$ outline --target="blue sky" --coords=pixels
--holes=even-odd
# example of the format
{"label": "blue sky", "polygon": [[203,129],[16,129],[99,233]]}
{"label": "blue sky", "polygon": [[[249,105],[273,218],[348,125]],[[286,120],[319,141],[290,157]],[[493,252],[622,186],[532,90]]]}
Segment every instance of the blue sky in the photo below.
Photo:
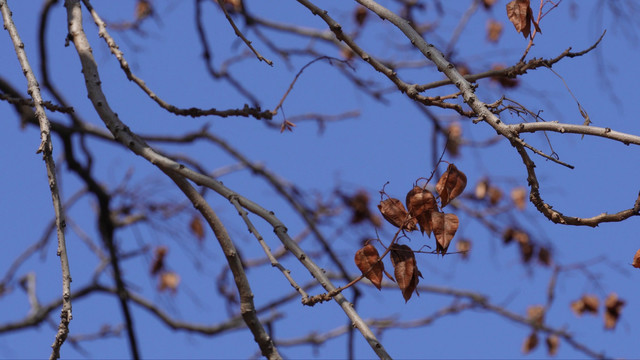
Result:
{"label": "blue sky", "polygon": [[[133,131],[142,134],[183,134],[208,124],[213,133],[305,192],[306,199],[330,198],[335,185],[349,191],[367,189],[373,198],[387,181],[386,192],[402,200],[416,179],[432,172],[431,122],[402,94],[388,93],[385,103],[377,102],[354,86],[331,64],[319,61],[305,70],[283,105],[286,117],[313,112],[331,115],[358,109],[359,117],[329,124],[321,134],[314,122],[300,122],[292,133],[282,134],[251,118],[178,118],[161,109],[125,77],[85,11],[84,21],[110,105]],[[551,246],[557,264],[585,263],[589,266],[559,275],[554,303],[546,316],[547,325],[572,332],[577,340],[612,357],[637,358],[638,272],[629,265],[639,247],[637,218],[592,229],[553,225],[530,205],[515,217],[539,243]],[[554,66],[596,125],[640,135],[640,127],[634,112],[638,97],[638,26],[591,1],[565,1],[541,22],[542,31],[528,57],[555,57],[570,46],[575,52],[587,48],[607,29],[603,42],[592,54],[564,60]],[[162,99],[181,107],[242,107],[246,100],[226,84],[212,81],[205,69],[193,22],[193,1],[155,1],[160,21],[147,21],[142,27],[146,35],[111,32],[134,70]],[[116,233],[123,251],[135,251],[145,244],[169,246],[168,265],[183,278],[176,295],[159,294],[148,274],[150,255],[124,262],[126,282],[138,293],[156,303],[175,318],[212,325],[226,319],[228,309],[216,295],[215,277],[226,262],[210,232],[202,245],[187,231],[193,211],[166,221],[156,219],[155,227],[135,226]],[[573,171],[535,156],[543,199],[567,215],[587,217],[630,208],[638,194],[640,149],[605,140],[569,135],[549,134],[549,140],[560,159],[576,166]],[[462,222],[455,239],[469,238],[474,244],[468,262],[457,256],[418,255],[418,265],[424,277],[419,284],[468,290],[488,295],[491,302],[524,316],[528,305],[544,304],[551,271],[540,266],[522,266],[515,246],[507,246],[468,216],[458,213]],[[0,112],[5,131],[0,132],[2,177],[0,211],[5,246],[0,255],[0,272],[3,276],[13,260],[27,247],[41,238],[53,215],[43,162],[35,152],[40,139],[36,128],[21,129],[12,107],[0,101]],[[537,358],[546,356],[543,345],[526,357],[520,350],[529,329],[487,312],[471,310],[444,317],[425,327],[385,331],[381,340],[390,354],[398,358]],[[258,351],[250,333],[244,329],[213,338],[170,330],[143,309],[134,306],[134,318],[143,358],[248,358]],[[503,0],[492,11],[478,10],[460,37],[455,58],[477,72],[489,69],[494,63],[514,64],[527,44],[506,20]],[[153,200],[180,203],[186,200],[157,169],[121,147],[90,139],[95,150],[94,171],[113,190],[133,168],[131,182],[140,196]],[[88,101],[74,45],[65,48],[66,16],[62,4],[57,4],[50,19],[47,41],[53,80],[81,116],[93,125],[103,126]],[[264,109],[274,108],[299,69],[313,58],[293,56],[287,64],[249,31],[245,33],[274,65],[270,67],[250,56],[229,69],[257,95]],[[526,171],[518,155],[505,140],[487,148],[463,148],[460,158],[445,157],[468,175],[468,193],[486,175],[505,190],[526,185]],[[549,120],[582,124],[578,108],[561,79],[548,70],[539,69],[522,76],[520,87],[505,92]],[[453,298],[426,292],[405,304],[399,291],[361,287],[366,296],[358,302],[362,318],[385,317],[406,321],[427,317],[450,304]],[[98,262],[81,239],[82,232],[98,244],[94,220],[95,199],[86,197],[69,211],[68,245],[74,289],[90,281]],[[320,334],[347,325],[347,318],[333,302],[304,308],[296,298],[285,307],[284,319],[274,325],[274,334],[281,339],[295,338],[313,329]],[[294,236],[304,230],[304,224],[265,182],[244,169],[220,178],[226,185],[277,213]],[[120,311],[114,297],[94,295],[74,303],[71,336],[97,332],[103,324],[121,324]],[[370,15],[361,42],[371,54],[392,59],[421,60],[389,23]],[[30,358],[48,356],[55,330],[46,322],[36,328],[0,336],[0,358]],[[59,297],[61,284],[53,236],[45,249],[19,267],[15,279],[34,271],[41,304]],[[603,332],[602,315],[576,318],[568,304],[585,293],[595,294],[602,300],[612,291],[627,302],[615,331]],[[362,237],[376,235],[368,226],[347,226],[349,215],[345,213],[322,228],[347,268],[356,273],[353,257]],[[215,65],[245,49],[214,5],[206,1],[204,16]],[[295,2],[250,2],[250,11],[266,18],[323,30],[327,26]],[[9,1],[11,9],[36,75],[40,76],[36,43],[36,30],[40,1]],[[210,194],[207,198],[223,220],[246,260],[264,256],[227,200]],[[128,358],[125,336],[112,338],[80,343],[82,351],[68,343],[61,349],[64,358]],[[291,290],[279,271],[268,266],[248,272],[258,307]],[[423,20],[441,25],[428,40],[443,49],[470,1],[442,2],[447,16],[439,17],[430,1]],[[200,141],[190,146],[158,145],[166,153],[191,155],[211,171],[237,162],[217,147]],[[0,75],[26,94],[26,84],[6,31],[0,38]],[[20,319],[30,311],[27,298],[14,279],[12,292],[0,297],[0,325]],[[484,123],[475,125],[450,113],[435,111],[446,119],[459,121],[465,137],[479,142],[495,135]],[[316,2],[349,30],[355,2]],[[131,20],[133,1],[116,7],[94,2],[97,12],[108,21]],[[400,71],[401,76],[420,84],[440,79],[441,74],[429,67]],[[322,358],[344,358],[346,336],[317,347]],[[485,23],[491,17],[504,23],[504,33],[498,46],[485,41]],[[506,90],[484,79],[476,92],[485,103],[497,100]],[[354,65],[356,74],[374,81],[378,88],[389,88],[393,84],[361,62]],[[63,198],[68,199],[81,187],[79,180],[60,165]],[[291,258],[284,258],[283,263],[300,284],[311,280],[308,271]],[[306,46],[306,40],[276,32],[264,33],[285,47]],[[317,355],[310,347],[283,347],[280,353],[291,358],[308,358]],[[253,219],[273,250],[280,245],[267,224]],[[584,358],[583,354],[561,341],[557,358]],[[358,337],[355,342],[358,359],[374,356],[365,341]],[[547,138],[538,133],[523,138],[548,153]],[[434,240],[413,234],[408,244],[415,249]],[[388,242],[395,230],[386,223],[379,236]],[[307,252],[320,249],[310,237],[300,244]],[[336,50],[319,43],[321,54],[340,57]],[[62,146],[54,136],[54,155],[60,160]],[[62,114],[48,113],[52,120],[67,121]],[[502,121],[512,123],[520,120],[505,113]],[[110,276],[102,274],[102,283],[111,284]],[[325,258],[319,264],[335,271]],[[57,325],[58,309],[50,318]]]}

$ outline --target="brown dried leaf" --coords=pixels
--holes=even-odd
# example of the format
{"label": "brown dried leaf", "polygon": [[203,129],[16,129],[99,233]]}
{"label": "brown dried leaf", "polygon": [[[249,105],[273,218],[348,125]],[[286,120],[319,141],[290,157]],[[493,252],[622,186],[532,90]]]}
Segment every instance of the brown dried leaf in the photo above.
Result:
{"label": "brown dried leaf", "polygon": [[490,186],[488,190],[489,201],[492,206],[494,206],[498,204],[502,198],[503,194],[502,190],[496,187]]}
{"label": "brown dried leaf", "polygon": [[557,350],[559,346],[559,337],[556,335],[549,335],[546,339],[547,350],[549,356],[554,356],[557,354]]}
{"label": "brown dried leaf", "polygon": [[526,206],[527,190],[523,187],[516,187],[518,188],[514,188],[511,192],[511,198],[515,205],[519,210],[524,210]]}
{"label": "brown dried leaf", "polygon": [[350,197],[345,195],[341,195],[344,203],[350,208],[352,212],[351,223],[355,224],[368,220],[376,225],[376,219],[379,225],[380,220],[376,217],[372,215],[369,209],[369,197],[368,193],[364,190],[359,190],[356,194]]}
{"label": "brown dried leaf", "polygon": [[599,301],[597,297],[593,295],[587,295],[585,294],[578,300],[572,302],[571,307],[572,311],[578,316],[580,316],[585,313],[596,314],[598,313]]}
{"label": "brown dried leaf", "polygon": [[534,325],[539,327],[543,325],[545,311],[543,306],[541,305],[532,305],[534,306],[529,306],[527,309],[527,319]]}
{"label": "brown dried leaf", "polygon": [[618,321],[622,307],[625,305],[625,301],[618,298],[617,293],[612,293],[605,299],[605,308],[604,317],[605,329],[610,330],[614,329]]}
{"label": "brown dried leaf", "polygon": [[355,263],[364,276],[372,282],[376,288],[381,289],[382,276],[384,271],[384,264],[379,260],[379,254],[376,248],[372,244],[367,244],[356,252],[355,257]]}
{"label": "brown dried leaf", "polygon": [[413,231],[417,229],[417,219],[413,218],[410,218],[409,214],[400,200],[393,198],[388,198],[388,199],[381,201],[378,207],[381,213],[386,220],[393,225],[399,228],[402,228],[409,231]]}
{"label": "brown dried leaf", "polygon": [[[513,88],[519,85],[519,79],[511,77],[508,77],[504,75],[495,75],[490,78],[490,80],[498,83],[504,88]],[[506,67],[505,66],[501,64],[495,64],[492,66],[492,70],[494,70],[498,71],[502,70]]]}
{"label": "brown dried leaf", "polygon": [[135,16],[136,20],[140,21],[149,16],[153,13],[153,9],[151,3],[147,0],[138,0],[135,7]]}
{"label": "brown dried leaf", "polygon": [[485,9],[489,9],[491,7],[495,4],[497,0],[484,0],[482,1],[485,8]]}
{"label": "brown dried leaf", "polygon": [[476,185],[475,190],[475,197],[479,200],[483,200],[486,196],[489,188],[489,184],[488,179],[484,178],[483,179],[479,181]]}
{"label": "brown dried leaf", "polygon": [[527,354],[536,348],[538,344],[538,337],[536,332],[532,332],[525,340],[522,351],[523,351],[523,353]]}
{"label": "brown dried leaf", "polygon": [[492,19],[490,19],[487,24],[487,37],[488,41],[495,43],[497,43],[499,40],[501,36],[503,28],[503,24],[500,22],[496,20]]}
{"label": "brown dried leaf", "polygon": [[362,6],[358,6],[354,12],[354,19],[358,26],[361,27],[364,23],[366,19],[368,14],[368,10],[364,7]]}
{"label": "brown dried leaf", "polygon": [[205,237],[205,233],[204,228],[202,224],[200,216],[197,214],[195,214],[192,219],[190,223],[189,227],[193,235],[194,234],[195,235],[197,239],[201,242],[203,241]]}
{"label": "brown dried leaf", "polygon": [[177,273],[170,271],[162,272],[159,278],[158,291],[170,290],[172,293],[176,293],[178,284],[180,283],[180,277]]}
{"label": "brown dried leaf", "polygon": [[636,268],[640,268],[640,249],[639,249],[634,256],[632,266]]}
{"label": "brown dried leaf", "polygon": [[530,0],[513,0],[506,5],[507,16],[514,26],[517,32],[522,33],[526,39],[529,36],[531,23],[531,19],[529,16],[529,11],[533,11],[530,8]]}
{"label": "brown dried leaf", "polygon": [[154,256],[150,269],[150,273],[155,276],[158,272],[164,268],[164,261],[165,257],[168,252],[168,248],[165,246],[157,246],[154,252]]}
{"label": "brown dried leaf", "polygon": [[524,263],[528,263],[532,258],[533,257],[535,248],[533,244],[529,243],[520,243],[520,248],[521,258]]}
{"label": "brown dried leaf", "polygon": [[456,242],[456,251],[461,253],[463,259],[467,259],[469,255],[469,251],[471,250],[471,241],[467,239],[461,239]]}
{"label": "brown dried leaf", "polygon": [[435,198],[431,192],[418,186],[414,186],[406,195],[406,203],[409,214],[416,219],[422,233],[426,232],[429,237],[431,232],[430,212],[438,210]]}
{"label": "brown dried leaf", "polygon": [[538,251],[538,262],[545,266],[550,266],[551,264],[551,252],[548,248],[544,247],[541,247]]}
{"label": "brown dried leaf", "polygon": [[436,190],[441,199],[441,206],[444,207],[451,201],[462,193],[467,183],[467,178],[465,174],[457,169],[454,164],[449,164],[448,168],[438,181],[436,185]]}
{"label": "brown dried leaf", "polygon": [[390,248],[390,257],[394,270],[396,281],[401,290],[406,303],[410,299],[414,291],[419,295],[416,290],[418,282],[418,277],[422,277],[422,276],[416,265],[415,255],[411,248],[406,245],[400,245],[393,243]]}
{"label": "brown dried leaf", "polygon": [[459,218],[454,214],[448,214],[437,212],[431,212],[431,222],[434,235],[436,239],[436,254],[440,253],[444,256],[459,226]]}
{"label": "brown dried leaf", "polygon": [[455,122],[448,127],[447,132],[447,136],[448,136],[446,144],[446,149],[453,157],[457,157],[459,154],[459,148],[462,141],[462,129],[459,123]]}

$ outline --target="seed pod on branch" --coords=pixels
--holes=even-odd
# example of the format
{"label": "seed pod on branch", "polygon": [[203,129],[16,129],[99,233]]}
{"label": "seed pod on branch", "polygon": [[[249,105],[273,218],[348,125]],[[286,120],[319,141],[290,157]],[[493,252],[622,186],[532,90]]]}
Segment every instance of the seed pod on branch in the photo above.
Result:
{"label": "seed pod on branch", "polygon": [[438,181],[436,185],[436,190],[441,199],[441,206],[444,207],[451,201],[462,193],[466,186],[467,182],[467,178],[465,174],[456,168],[455,164],[449,164],[448,168]]}
{"label": "seed pod on branch", "polygon": [[390,246],[390,257],[394,270],[394,274],[398,285],[402,292],[404,298],[406,303],[410,299],[414,291],[419,295],[416,289],[419,279],[417,278],[423,276],[417,268],[415,257],[413,250],[408,245],[399,245],[395,243]]}
{"label": "seed pod on branch", "polygon": [[355,263],[364,276],[374,284],[379,291],[381,288],[381,283],[384,270],[384,264],[379,260],[379,254],[376,248],[371,244],[367,244],[356,252],[355,257]]}

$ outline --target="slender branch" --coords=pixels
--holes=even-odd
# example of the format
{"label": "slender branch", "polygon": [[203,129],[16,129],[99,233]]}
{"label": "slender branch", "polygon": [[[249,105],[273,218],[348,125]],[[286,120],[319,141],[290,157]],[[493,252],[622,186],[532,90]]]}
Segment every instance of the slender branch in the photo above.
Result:
{"label": "slender branch", "polygon": [[234,30],[235,34],[243,40],[243,41],[256,56],[258,60],[266,62],[268,65],[273,66],[273,62],[270,60],[265,58],[252,46],[252,42],[247,39],[237,27],[232,19],[223,3],[223,0],[217,0],[220,7],[224,13],[226,18]]}
{"label": "slender branch", "polygon": [[202,196],[189,183],[185,178],[178,174],[162,169],[176,184],[189,199],[197,210],[201,213],[213,231],[224,253],[234,278],[240,299],[240,308],[242,316],[246,324],[254,335],[254,339],[258,344],[262,352],[262,355],[269,359],[282,359],[271,338],[265,330],[257,316],[253,300],[253,294],[243,266],[234,244],[231,240],[224,226],[213,210]]}
{"label": "slender branch", "polygon": [[177,115],[196,117],[213,115],[222,117],[235,116],[253,117],[257,119],[271,119],[272,115],[270,111],[262,111],[258,108],[253,108],[246,106],[241,109],[218,110],[214,108],[208,109],[199,109],[194,107],[185,109],[179,108],[164,101],[147,86],[145,82],[134,74],[131,70],[128,63],[124,57],[123,53],[108,32],[105,23],[100,17],[97,12],[92,6],[89,0],[82,0],[92,15],[93,19],[99,30],[99,36],[103,38],[111,51],[119,62],[128,79],[136,84],[153,100],[159,105],[166,110]]}
{"label": "slender branch", "polygon": [[15,51],[22,68],[23,73],[27,80],[28,92],[31,96],[35,107],[35,115],[39,122],[41,135],[41,143],[36,153],[42,153],[46,168],[56,221],[58,243],[57,254],[60,258],[62,274],[62,294],[63,302],[58,329],[52,347],[51,359],[58,359],[60,355],[60,350],[69,332],[69,324],[72,318],[72,309],[70,297],[71,289],[70,290],[71,276],[64,233],[65,223],[65,218],[63,206],[60,197],[56,175],[55,162],[52,155],[53,147],[51,140],[50,125],[43,106],[43,101],[37,81],[29,63],[24,47],[12,18],[11,12],[6,0],[0,0],[0,10],[2,14],[5,29],[7,30],[14,45]]}

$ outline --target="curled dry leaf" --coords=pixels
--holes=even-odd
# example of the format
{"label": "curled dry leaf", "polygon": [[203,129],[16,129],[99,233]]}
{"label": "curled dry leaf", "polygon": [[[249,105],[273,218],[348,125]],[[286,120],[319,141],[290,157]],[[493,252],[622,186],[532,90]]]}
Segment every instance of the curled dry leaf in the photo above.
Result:
{"label": "curled dry leaf", "polygon": [[479,200],[483,200],[487,195],[488,190],[489,188],[489,184],[488,179],[484,178],[483,177],[476,185],[474,193],[476,198]]}
{"label": "curled dry leaf", "polygon": [[616,293],[612,293],[605,299],[605,308],[604,317],[605,329],[611,330],[614,329],[619,319],[622,307],[625,305],[625,300],[619,299]]}
{"label": "curled dry leaf", "polygon": [[364,276],[371,281],[379,291],[381,288],[382,277],[384,270],[384,264],[379,260],[379,254],[376,248],[372,244],[367,244],[356,252],[355,257],[355,263]]}
{"label": "curled dry leaf", "polygon": [[640,249],[639,249],[634,256],[632,266],[636,268],[640,268]]}
{"label": "curled dry leaf", "polygon": [[456,251],[461,253],[463,259],[467,259],[469,255],[469,253],[471,249],[471,241],[467,239],[461,239],[456,242]]}
{"label": "curled dry leaf", "polygon": [[502,33],[503,27],[502,23],[493,19],[490,19],[487,24],[487,37],[488,41],[495,43],[497,43],[498,42],[500,38]]}
{"label": "curled dry leaf", "polygon": [[454,164],[449,164],[448,168],[438,181],[436,185],[436,190],[441,199],[441,206],[444,207],[451,201],[462,193],[466,186],[467,182],[467,178],[465,174],[457,169]]}
{"label": "curled dry leaf", "polygon": [[571,308],[574,313],[578,316],[580,316],[585,313],[596,314],[598,313],[599,301],[597,297],[593,295],[587,295],[585,294],[579,299],[571,303]]}
{"label": "curled dry leaf", "polygon": [[556,335],[549,335],[546,339],[546,344],[549,357],[550,356],[554,356],[557,354],[557,350],[559,346],[559,337]]}
{"label": "curled dry leaf", "polygon": [[511,198],[515,205],[519,210],[524,210],[526,205],[526,201],[527,193],[526,189],[523,187],[516,187],[518,188],[514,188],[511,192]]}
{"label": "curled dry leaf", "polygon": [[401,290],[406,303],[410,299],[414,291],[419,295],[416,289],[419,280],[418,277],[423,277],[417,267],[414,253],[410,247],[406,245],[400,245],[393,243],[390,248],[390,257],[394,270],[396,281]]}
{"label": "curled dry leaf", "polygon": [[432,231],[431,226],[431,217],[430,212],[438,210],[435,198],[431,192],[418,186],[414,186],[406,195],[406,203],[409,214],[416,219],[422,233],[426,232],[429,237]]}
{"label": "curled dry leaf", "polygon": [[158,246],[154,251],[154,256],[150,269],[150,273],[155,276],[158,272],[164,268],[164,261],[165,257],[168,252],[168,248],[165,246]]}
{"label": "curled dry leaf", "polygon": [[138,0],[135,7],[135,18],[139,21],[144,19],[151,15],[153,13],[153,9],[151,3],[147,0]]}
{"label": "curled dry leaf", "polygon": [[483,6],[484,4],[485,9],[489,9],[494,5],[497,0],[482,0]]}
{"label": "curled dry leaf", "polygon": [[513,0],[506,5],[507,16],[514,26],[517,32],[522,33],[525,38],[529,37],[531,30],[531,23],[533,23],[536,31],[541,33],[538,23],[533,19],[533,12],[530,6],[530,0]]}
{"label": "curled dry leaf", "polygon": [[368,193],[364,190],[359,190],[356,194],[350,197],[345,195],[341,195],[342,199],[346,206],[350,208],[352,213],[351,222],[353,224],[357,224],[367,220],[371,222],[375,227],[381,227],[381,222],[380,218],[371,213],[369,209],[369,197]]}
{"label": "curled dry leaf", "polygon": [[180,283],[180,277],[177,273],[170,271],[165,271],[160,274],[158,288],[159,291],[169,290],[173,293],[176,293],[178,284]]}
{"label": "curled dry leaf", "polygon": [[503,196],[503,194],[502,190],[496,187],[490,186],[488,190],[488,195],[490,204],[493,206],[497,205],[499,203]]}
{"label": "curled dry leaf", "polygon": [[536,348],[538,344],[538,337],[536,332],[534,331],[526,338],[522,348],[523,353],[527,354]]}
{"label": "curled dry leaf", "polygon": [[539,327],[543,325],[545,311],[543,306],[541,305],[532,305],[534,306],[529,306],[527,309],[527,319],[534,325]]}
{"label": "curled dry leaf", "polygon": [[189,226],[191,231],[201,243],[204,240],[205,236],[205,232],[200,218],[198,214],[195,214],[192,219]]}
{"label": "curled dry leaf", "polygon": [[[508,77],[504,75],[495,75],[490,78],[491,81],[499,83],[503,88],[514,88],[518,86],[519,84],[519,79],[518,79],[514,77]],[[501,64],[495,64],[492,66],[492,70],[498,71],[503,70],[504,70],[505,66]]]}
{"label": "curled dry leaf", "polygon": [[459,149],[462,142],[462,129],[458,121],[451,124],[447,130],[447,136],[446,149],[453,157],[457,157],[459,154]]}
{"label": "curled dry leaf", "polygon": [[436,254],[440,253],[444,256],[459,226],[459,218],[454,214],[448,214],[437,212],[431,212],[431,222],[434,235],[436,239]]}
{"label": "curled dry leaf", "polygon": [[538,262],[545,266],[550,266],[551,264],[551,252],[548,248],[544,247],[541,247],[538,251]]}
{"label": "curled dry leaf", "polygon": [[354,19],[358,26],[361,27],[364,23],[366,19],[368,14],[368,10],[364,7],[362,6],[358,6],[354,12]]}
{"label": "curled dry leaf", "polygon": [[399,228],[403,228],[404,230],[413,231],[417,229],[417,219],[410,217],[404,206],[399,199],[392,198],[388,198],[388,199],[381,201],[378,207],[381,213],[386,220],[393,225]]}

